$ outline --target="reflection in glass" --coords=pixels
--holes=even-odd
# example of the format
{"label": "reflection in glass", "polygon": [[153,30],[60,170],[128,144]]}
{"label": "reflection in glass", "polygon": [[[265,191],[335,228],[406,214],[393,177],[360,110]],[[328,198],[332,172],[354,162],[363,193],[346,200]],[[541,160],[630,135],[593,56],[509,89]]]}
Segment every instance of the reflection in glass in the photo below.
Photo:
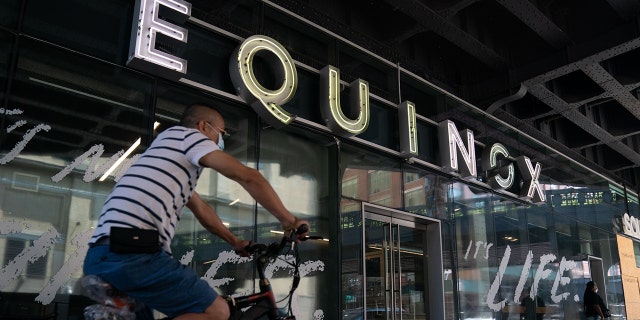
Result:
{"label": "reflection in glass", "polygon": [[[0,216],[17,220],[22,228],[0,240],[0,248],[6,248],[4,265],[20,257],[19,253],[30,248],[35,241],[50,241],[41,257],[35,257],[25,267],[25,276],[11,277],[3,291],[38,293],[85,241],[90,232],[102,205],[113,184],[113,178],[99,183],[99,178],[136,139],[143,137],[142,146],[147,144],[148,109],[147,102],[152,88],[148,78],[121,68],[40,42],[25,37],[21,39],[14,79],[8,98],[9,111],[4,122],[12,130],[4,130],[0,147],[1,164],[0,169]],[[72,278],[59,289],[68,294],[82,294],[77,284],[80,274],[68,274]]]}
{"label": "reflection in glass", "polygon": [[414,167],[405,167],[404,176],[404,183],[403,187],[404,191],[404,209],[409,212],[416,214],[443,219],[448,219],[447,208],[447,204],[448,190],[452,182],[448,179]]}
{"label": "reflection in glass", "polygon": [[402,198],[401,187],[403,179],[399,168],[400,164],[399,162],[380,156],[356,149],[344,148],[341,154],[344,171],[342,175],[342,196],[358,199],[392,208],[402,208]]}
{"label": "reflection in glass", "polygon": [[[330,194],[338,194],[331,187],[335,177],[331,175],[330,155],[332,151],[334,140],[326,137],[292,128],[284,128],[279,130],[265,129],[261,131],[258,169],[272,185],[289,211],[299,218],[309,220],[313,234],[331,237],[328,233],[330,217],[335,215],[327,204],[327,200]],[[331,244],[338,243],[329,238],[329,242],[319,241],[307,241],[300,246],[302,262],[323,267],[316,269],[310,268],[308,273],[304,274],[297,290],[297,317],[301,319],[313,319],[315,310],[322,309],[326,318],[335,318],[338,311],[335,307],[337,297],[325,294],[333,287],[328,283],[335,282],[335,273],[331,274],[322,270],[335,270],[329,249]],[[271,233],[271,230],[282,231],[282,226],[274,217],[259,206],[257,219],[257,241],[264,243],[279,240],[280,235]],[[275,273],[271,281],[275,288],[289,288],[291,281],[290,270],[285,269]],[[288,293],[286,289],[276,291],[276,301],[285,297]]]}

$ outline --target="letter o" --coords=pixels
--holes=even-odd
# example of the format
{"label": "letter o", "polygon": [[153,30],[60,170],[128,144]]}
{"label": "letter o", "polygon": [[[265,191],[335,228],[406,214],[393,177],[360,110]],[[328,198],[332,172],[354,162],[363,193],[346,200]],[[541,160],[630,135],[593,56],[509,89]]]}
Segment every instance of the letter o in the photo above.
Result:
{"label": "letter o", "polygon": [[[285,48],[274,39],[260,35],[255,35],[246,39],[234,52],[231,57],[229,68],[231,79],[240,97],[252,107],[265,121],[277,128],[292,122],[295,117],[280,107],[294,96],[297,86],[297,71],[291,57]],[[282,82],[280,87],[272,90],[264,87],[257,78],[254,72],[254,58],[259,54],[272,67],[276,75]]]}

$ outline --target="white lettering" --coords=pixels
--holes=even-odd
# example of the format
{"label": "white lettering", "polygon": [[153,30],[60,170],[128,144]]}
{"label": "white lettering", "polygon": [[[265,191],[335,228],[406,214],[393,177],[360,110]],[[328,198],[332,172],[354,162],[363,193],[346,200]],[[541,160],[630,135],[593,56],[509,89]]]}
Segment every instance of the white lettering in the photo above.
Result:
{"label": "white lettering", "polygon": [[[131,67],[137,68],[154,73],[159,73],[168,78],[176,80],[187,72],[187,61],[157,49],[156,48],[157,34],[159,33],[179,41],[186,43],[188,32],[185,28],[177,26],[164,20],[160,19],[159,14],[162,6],[170,11],[166,13],[176,20],[183,22],[191,15],[191,4],[187,2],[179,0],[138,0],[134,12],[134,20],[138,22],[133,24],[132,29],[131,46],[127,65]],[[158,69],[159,65],[163,69]]]}
{"label": "white lettering", "polygon": [[560,303],[562,300],[566,300],[570,293],[568,292],[564,292],[557,295],[558,285],[565,286],[572,280],[568,277],[563,277],[562,274],[566,271],[568,271],[576,267],[577,265],[574,261],[570,260],[566,261],[565,257],[562,257],[555,280],[552,287],[551,292],[551,300],[556,303]]}
{"label": "white lettering", "polygon": [[534,202],[545,202],[545,195],[539,182],[539,178],[541,171],[541,167],[539,163],[536,163],[535,168],[532,164],[531,161],[528,157],[524,156],[519,156],[516,160],[519,170],[523,177],[524,182],[523,189],[521,193],[521,197]]}
{"label": "white lettering", "polygon": [[[514,164],[510,163],[507,165],[497,169],[498,163],[498,156],[502,156],[504,159],[508,159],[509,153],[505,146],[499,143],[495,143],[488,148],[484,149],[482,157],[482,166],[485,171],[497,172],[496,174],[487,178],[487,182],[493,189],[507,189],[513,186],[515,178],[515,173]],[[506,177],[502,176],[506,175]]]}
{"label": "white lettering", "polygon": [[34,300],[46,305],[53,301],[58,290],[60,288],[67,282],[72,274],[77,271],[80,270],[88,249],[88,243],[93,233],[93,229],[89,229],[77,235],[71,240],[71,244],[76,246],[76,251],[72,253],[64,264],[53,277],[47,283]]}
{"label": "white lettering", "polygon": [[[529,274],[529,271],[532,265],[533,255],[533,251],[529,250],[524,264],[518,284],[516,287],[516,291],[515,292],[513,301],[517,304],[520,304],[520,299],[524,286]],[[532,292],[530,294],[533,296]]]}
{"label": "white lettering", "polygon": [[[473,131],[466,129],[458,132],[455,124],[451,120],[446,120],[438,123],[438,131],[439,147],[443,169],[450,172],[455,171],[460,173],[462,178],[475,178],[477,175],[474,136]],[[463,158],[465,166],[459,167],[458,157]],[[467,146],[465,147],[462,136],[466,137]]]}
{"label": "white lettering", "polygon": [[417,125],[415,106],[411,101],[406,101],[401,103],[398,109],[400,140],[400,152],[402,156],[406,158],[418,155],[418,148]]}
{"label": "white lettering", "polygon": [[[229,66],[231,79],[240,97],[253,108],[256,113],[271,125],[277,128],[292,122],[296,118],[281,107],[294,96],[297,87],[297,74],[295,65],[287,50],[275,40],[265,36],[250,36],[232,54]],[[273,71],[282,83],[280,87],[274,90],[266,88],[260,83],[255,75],[254,64],[254,58],[259,55],[271,63],[268,65],[280,65]]]}
{"label": "white lettering", "polygon": [[[52,248],[55,243],[60,236],[60,234],[52,227],[37,238],[30,247],[26,248],[4,266],[0,271],[0,289],[4,288],[12,281],[18,278],[18,277],[25,269],[29,263],[32,263],[47,255],[48,250]],[[2,231],[7,230],[11,233],[18,233],[22,232],[23,224],[18,225],[11,221],[7,227],[3,226]],[[10,229],[13,227],[17,227],[20,229]]]}
{"label": "white lettering", "polygon": [[548,278],[551,273],[551,270],[545,268],[546,265],[556,259],[556,256],[553,254],[545,254],[540,257],[540,263],[535,274],[534,279],[532,286],[531,293],[532,295],[537,293],[537,289],[541,280]]}
{"label": "white lettering", "polygon": [[218,270],[226,263],[230,263],[237,264],[249,261],[253,258],[245,257],[241,257],[232,251],[221,251],[218,257],[211,265],[205,274],[202,278],[204,280],[212,287],[218,287],[229,283],[235,279],[231,278],[227,278],[217,279],[214,278]]}
{"label": "white lettering", "polygon": [[506,304],[507,300],[506,298],[496,303],[494,302],[499,290],[501,282],[508,264],[509,258],[510,260],[511,249],[508,244],[498,270],[496,277],[493,282],[487,295],[486,303],[490,309],[496,312],[500,311]]}
{"label": "white lettering", "polygon": [[622,216],[623,228],[623,233],[627,235],[635,238],[640,239],[640,221],[638,218],[631,216],[627,213],[624,213],[623,218]]}
{"label": "white lettering", "polygon": [[[511,249],[507,244],[496,275],[487,294],[487,306],[492,310],[497,312],[503,308],[506,304],[507,299],[495,302],[497,296],[510,259]],[[558,293],[559,286],[567,286],[570,282],[571,278],[562,276],[565,272],[571,270],[577,266],[576,262],[562,257],[555,280],[551,289],[551,298],[554,303],[559,303],[563,300],[567,300],[571,292],[566,292]],[[540,262],[535,273],[529,294],[532,296],[538,295],[539,282],[546,279],[550,276],[552,270],[545,268],[550,263],[556,260],[555,254],[545,254],[540,257]],[[533,259],[533,252],[530,250],[527,255],[518,283],[515,289],[512,301],[517,304],[520,304],[521,296],[530,273]],[[471,239],[465,255],[466,260],[474,244]],[[476,241],[476,254],[479,247],[484,244],[484,241]],[[577,293],[574,297],[574,301],[579,302],[579,296]],[[486,247],[489,248],[494,245],[491,243],[486,243]],[[488,259],[487,255],[484,259]]]}
{"label": "white lettering", "polygon": [[79,166],[89,157],[90,161],[83,177],[83,182],[90,182],[96,179],[117,161],[120,156],[125,152],[122,150],[112,155],[110,159],[96,168],[98,162],[104,151],[103,144],[93,146],[86,152],[75,159],[74,161],[51,178],[53,182],[59,182],[73,170]]}
{"label": "white lettering", "polygon": [[[26,147],[27,143],[33,139],[38,132],[42,130],[47,131],[51,130],[51,126],[44,124],[37,124],[34,128],[27,130],[23,137],[23,139],[15,145],[13,149],[7,153],[4,157],[0,158],[0,165],[3,165],[11,161]],[[21,120],[15,123],[7,128],[7,133],[11,132],[17,128],[23,126],[28,122]],[[22,110],[16,109],[10,110],[0,109],[0,114],[14,115],[18,114],[22,114]]]}
{"label": "white lettering", "polygon": [[369,107],[369,96],[368,83],[362,79],[357,79],[350,83],[350,101],[348,110],[350,115],[358,115],[352,120],[343,113],[340,101],[340,76],[339,69],[329,65],[320,70],[320,107],[323,118],[328,127],[334,132],[342,136],[348,137],[365,132],[369,124],[369,118],[370,114]]}

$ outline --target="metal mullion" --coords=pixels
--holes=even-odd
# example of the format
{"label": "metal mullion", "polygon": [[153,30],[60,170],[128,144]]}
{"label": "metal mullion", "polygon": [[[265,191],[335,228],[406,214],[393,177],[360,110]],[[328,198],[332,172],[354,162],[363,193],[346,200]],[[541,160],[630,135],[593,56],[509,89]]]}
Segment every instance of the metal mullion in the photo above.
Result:
{"label": "metal mullion", "polygon": [[395,320],[396,308],[400,311],[399,315],[400,320],[402,320],[402,295],[401,288],[402,288],[400,284],[402,271],[400,255],[401,254],[400,250],[401,246],[400,235],[400,225],[395,224],[395,228],[397,231],[397,237],[396,241],[394,241],[397,247],[397,273],[394,273],[394,278],[396,278],[398,282],[398,291],[399,295],[397,307],[395,304],[396,300],[394,298],[394,303],[393,310],[394,318]]}
{"label": "metal mullion", "polygon": [[[389,269],[386,273],[388,278],[387,281],[390,285],[389,291],[390,293],[389,302],[386,304],[385,309],[389,307],[391,315],[390,319],[393,320],[395,319],[394,312],[393,311],[395,303],[395,257],[394,253],[395,245],[393,234],[394,234],[394,224],[388,223],[389,231],[387,234],[389,240],[387,246],[389,254],[389,258],[388,261],[389,265]],[[388,315],[386,319],[389,319]],[[389,313],[387,311],[387,316]]]}

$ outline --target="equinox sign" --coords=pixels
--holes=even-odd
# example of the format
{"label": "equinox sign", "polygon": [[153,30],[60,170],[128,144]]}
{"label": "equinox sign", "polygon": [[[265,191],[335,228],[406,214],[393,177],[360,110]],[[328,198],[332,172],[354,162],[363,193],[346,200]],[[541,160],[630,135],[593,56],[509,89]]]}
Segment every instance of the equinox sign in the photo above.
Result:
{"label": "equinox sign", "polygon": [[[282,107],[294,97],[298,83],[298,78],[295,63],[284,46],[274,39],[259,34],[245,39],[231,54],[229,65],[230,77],[239,97],[247,103],[268,124],[277,128],[284,127],[296,118]],[[183,23],[190,18],[191,4],[181,0],[138,0],[135,5],[138,16],[134,18],[128,66],[176,81],[194,82],[183,78],[187,73],[187,60],[156,49],[157,33],[187,44],[188,30],[160,18],[159,13],[162,8],[163,16],[170,17],[173,22]],[[350,101],[344,108],[340,101],[340,70],[328,64],[319,71],[320,84],[318,105],[325,125],[332,133],[344,137],[350,137],[366,132],[370,121],[369,84],[365,80],[357,79],[350,83]],[[520,195],[522,199],[536,203],[545,202],[544,191],[539,181],[541,166],[524,155],[511,160],[507,149],[501,143],[485,146],[481,165],[487,177],[487,185],[496,190],[507,190],[515,185],[516,167],[523,178]],[[458,131],[455,124],[448,119],[438,123],[438,141],[443,171],[455,173],[464,179],[477,179],[477,174],[474,132],[469,130]],[[412,101],[403,101],[398,106],[400,156],[414,159],[418,154],[418,136],[416,106]],[[273,69],[277,83],[274,88],[266,88],[255,75],[254,63],[257,56]],[[208,90],[214,93],[215,87]]]}

